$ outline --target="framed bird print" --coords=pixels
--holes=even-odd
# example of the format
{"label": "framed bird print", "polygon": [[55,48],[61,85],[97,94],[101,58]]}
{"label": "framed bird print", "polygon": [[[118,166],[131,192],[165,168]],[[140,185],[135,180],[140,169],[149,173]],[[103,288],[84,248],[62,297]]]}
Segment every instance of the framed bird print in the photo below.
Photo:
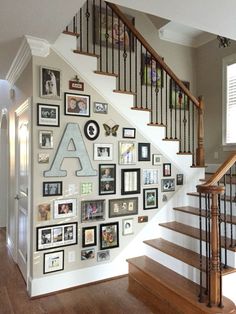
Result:
{"label": "framed bird print", "polygon": [[105,132],[105,136],[107,136],[111,135],[116,137],[117,136],[117,132],[119,127],[119,125],[115,125],[111,127],[107,124],[105,122],[103,125]]}

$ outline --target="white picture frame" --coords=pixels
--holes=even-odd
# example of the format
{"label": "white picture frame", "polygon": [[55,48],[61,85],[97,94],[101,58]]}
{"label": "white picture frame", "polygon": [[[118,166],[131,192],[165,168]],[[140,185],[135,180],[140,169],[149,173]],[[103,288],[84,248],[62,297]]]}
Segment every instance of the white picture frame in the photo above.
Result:
{"label": "white picture frame", "polygon": [[94,160],[101,161],[109,161],[113,160],[113,144],[96,144],[98,143],[94,144]]}
{"label": "white picture frame", "polygon": [[77,204],[76,199],[60,199],[54,201],[54,219],[58,219],[72,217],[76,216],[77,212]]}

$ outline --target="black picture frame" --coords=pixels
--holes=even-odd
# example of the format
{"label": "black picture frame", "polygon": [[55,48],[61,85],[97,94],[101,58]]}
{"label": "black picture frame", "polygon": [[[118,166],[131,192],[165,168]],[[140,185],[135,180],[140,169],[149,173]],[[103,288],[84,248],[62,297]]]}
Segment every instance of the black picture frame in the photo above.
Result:
{"label": "black picture frame", "polygon": [[82,230],[82,246],[83,248],[87,247],[96,246],[97,244],[97,227],[95,226],[83,227]]}
{"label": "black picture frame", "polygon": [[176,185],[183,185],[183,179],[184,175],[182,174],[176,174]]}
{"label": "black picture frame", "polygon": [[60,125],[60,109],[59,105],[55,105],[38,103],[37,106],[37,124],[38,126],[42,126],[59,127]]}
{"label": "black picture frame", "polygon": [[99,164],[99,195],[116,194],[116,164]]}
{"label": "black picture frame", "polygon": [[145,210],[154,209],[158,208],[158,188],[146,188],[148,189],[143,189],[143,209]]}
{"label": "black picture frame", "polygon": [[162,88],[164,84],[164,74],[163,70],[158,62],[153,58],[151,56],[149,53],[142,53],[141,67],[142,67],[141,73],[142,77],[142,85],[151,86],[151,85],[156,89],[157,93],[161,87]]}
{"label": "black picture frame", "polygon": [[64,250],[59,250],[61,251],[54,251],[52,252],[44,253],[43,264],[43,274],[46,274],[60,271],[64,270]]}
{"label": "black picture frame", "polygon": [[138,213],[138,197],[128,197],[130,198],[111,199],[109,201],[109,218],[122,217],[122,216],[137,215]]}
{"label": "black picture frame", "polygon": [[138,194],[140,193],[140,168],[131,168],[127,169],[121,169],[121,195]]}
{"label": "black picture frame", "polygon": [[90,95],[81,94],[71,93],[64,93],[64,114],[67,115],[77,116],[84,117],[90,117]]}
{"label": "black picture frame", "polygon": [[161,182],[162,192],[171,192],[175,191],[175,179],[173,178],[170,178],[166,179],[162,179]]}
{"label": "black picture frame", "polygon": [[[173,79],[170,79],[170,103],[169,107],[170,109],[183,110],[189,110],[190,101],[188,96],[184,94],[184,93],[182,90]],[[189,91],[190,87],[190,83],[187,81],[182,81],[182,82],[186,87]]]}
{"label": "black picture frame", "polygon": [[43,197],[50,196],[58,196],[62,195],[63,187],[63,182],[61,181],[46,181],[44,182],[43,183]]}
{"label": "black picture frame", "polygon": [[163,163],[163,177],[170,177],[171,175],[171,163]]}
{"label": "black picture frame", "polygon": [[94,120],[89,120],[85,123],[84,128],[84,133],[87,139],[93,141],[97,139],[100,133],[100,128],[98,123]]}
{"label": "black picture frame", "polygon": [[119,247],[119,222],[114,222],[110,223],[100,224],[100,249],[102,250],[115,248]]}
{"label": "black picture frame", "polygon": [[126,128],[122,128],[122,136],[123,138],[127,138],[134,139],[136,136],[136,129],[134,128],[130,128],[124,127]]}
{"label": "black picture frame", "polygon": [[96,221],[105,220],[105,199],[100,199],[98,200],[87,200],[81,201],[81,222],[83,223],[92,222]]}
{"label": "black picture frame", "polygon": [[150,143],[138,143],[138,161],[150,161],[151,156],[150,147]]}
{"label": "black picture frame", "polygon": [[40,69],[40,97],[50,99],[57,100],[61,99],[61,73],[60,69],[53,68],[45,66],[41,66]]}

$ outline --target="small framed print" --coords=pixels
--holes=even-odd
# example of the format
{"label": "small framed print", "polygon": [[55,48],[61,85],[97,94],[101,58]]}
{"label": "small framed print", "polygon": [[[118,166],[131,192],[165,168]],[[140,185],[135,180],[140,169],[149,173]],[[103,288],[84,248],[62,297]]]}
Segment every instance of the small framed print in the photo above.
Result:
{"label": "small framed print", "polygon": [[86,250],[81,250],[81,261],[92,259],[96,258],[95,257],[95,250],[93,249],[84,249]]}
{"label": "small framed print", "polygon": [[99,195],[111,194],[115,194],[116,192],[116,164],[100,164],[99,167]]}
{"label": "small framed print", "polygon": [[162,188],[162,192],[170,192],[175,191],[175,179],[171,178],[169,179],[162,179],[162,185],[161,183]]}
{"label": "small framed print", "polygon": [[138,160],[141,161],[150,161],[150,143],[138,143]]}
{"label": "small framed print", "polygon": [[162,164],[162,155],[160,154],[153,154],[152,157],[152,163],[153,165],[157,165],[157,166]]}
{"label": "small framed print", "polygon": [[56,219],[61,218],[65,218],[72,217],[76,216],[77,211],[76,208],[76,199],[62,199],[58,200],[55,200],[54,203],[54,218]]}
{"label": "small framed print", "polygon": [[98,102],[94,102],[94,113],[108,114],[108,104],[106,103]]}
{"label": "small framed print", "polygon": [[62,181],[53,181],[49,182],[43,182],[43,196],[57,196],[62,195]]}
{"label": "small framed print", "polygon": [[136,162],[136,151],[135,142],[121,142],[123,141],[119,142],[119,164],[124,165],[135,164]]}
{"label": "small framed print", "polygon": [[136,129],[134,128],[124,128],[122,129],[123,133],[122,131],[123,138],[127,138],[134,139],[136,136]]}
{"label": "small framed print", "polygon": [[125,235],[130,235],[134,233],[133,230],[134,221],[133,218],[126,218],[128,219],[123,219],[122,222],[122,233],[125,237]]}
{"label": "small framed print", "polygon": [[121,193],[122,195],[131,194],[136,194],[140,193],[140,169],[138,168],[136,169],[121,169]]}
{"label": "small framed print", "polygon": [[176,177],[176,185],[183,185],[183,174],[177,174]]}
{"label": "small framed print", "polygon": [[86,227],[82,228],[82,247],[86,247],[95,246],[97,245],[97,230],[96,226],[92,226],[94,227]]}
{"label": "small framed print", "polygon": [[89,117],[90,115],[90,95],[77,94],[69,93],[64,93],[64,101],[65,111],[65,115],[69,115],[82,116]]}
{"label": "small framed print", "polygon": [[123,216],[134,215],[138,214],[138,197],[132,197],[132,198],[112,199],[109,200],[109,218],[119,217]]}
{"label": "small framed print", "polygon": [[40,66],[40,97],[44,98],[53,99],[57,100],[61,98],[61,71],[58,69],[47,67],[42,66],[41,68]]}
{"label": "small framed print", "polygon": [[51,105],[38,103],[37,106],[37,125],[40,126],[45,126],[58,127],[60,124],[60,109],[59,105]]}
{"label": "small framed print", "polygon": [[143,169],[143,185],[157,185],[158,183],[158,169]]}
{"label": "small framed print", "polygon": [[113,159],[113,144],[94,144],[94,160],[107,161],[109,161]]}
{"label": "small framed print", "polygon": [[110,223],[102,224],[100,226],[100,248],[101,250],[114,248],[119,247],[119,222],[112,222],[114,223]]}
{"label": "small framed print", "polygon": [[143,192],[143,209],[145,210],[158,208],[158,189],[156,188],[153,188],[149,189],[144,189]]}
{"label": "small framed print", "polygon": [[96,139],[97,139],[98,135],[99,137],[100,132],[100,128],[97,122],[93,120],[90,120],[86,122],[84,126],[84,133],[87,139],[92,141]]}
{"label": "small framed print", "polygon": [[95,221],[104,220],[105,218],[105,200],[87,200],[81,202],[81,222],[91,222]]}
{"label": "small framed print", "polygon": [[84,91],[84,83],[79,81],[80,80],[69,80],[69,89],[73,90]]}
{"label": "small framed print", "polygon": [[38,156],[38,163],[49,163],[49,154],[45,153],[39,153]]}
{"label": "small framed print", "polygon": [[46,274],[48,273],[60,271],[64,269],[64,250],[60,250],[62,251],[57,251],[48,253],[44,253],[44,260],[43,273]]}
{"label": "small framed print", "polygon": [[101,262],[108,261],[110,258],[110,252],[109,250],[105,250],[103,251],[98,251],[97,254],[97,262]]}
{"label": "small framed print", "polygon": [[164,163],[163,166],[163,175],[164,177],[171,176],[171,164],[169,163]]}
{"label": "small framed print", "polygon": [[43,203],[38,205],[38,221],[47,221],[51,219],[51,205],[48,203]]}
{"label": "small framed print", "polygon": [[92,193],[93,189],[93,184],[90,182],[84,182],[86,183],[81,183],[80,186],[81,191],[81,195],[88,195]]}
{"label": "small framed print", "polygon": [[39,147],[42,149],[52,149],[53,147],[53,131],[41,131],[43,130],[39,131]]}

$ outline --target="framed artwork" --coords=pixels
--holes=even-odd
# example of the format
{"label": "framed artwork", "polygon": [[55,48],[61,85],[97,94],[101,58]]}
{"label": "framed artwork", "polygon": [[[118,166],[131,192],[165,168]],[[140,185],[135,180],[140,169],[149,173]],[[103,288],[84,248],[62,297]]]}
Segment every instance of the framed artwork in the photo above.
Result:
{"label": "framed artwork", "polygon": [[147,54],[143,53],[142,56],[142,84],[145,85],[151,86],[152,85],[153,87],[158,89],[162,87],[163,85],[163,71],[160,66],[155,60],[151,58],[150,54]]}
{"label": "framed artwork", "polygon": [[94,144],[94,160],[105,161],[109,161],[113,159],[113,144],[96,144],[98,143]]}
{"label": "framed artwork", "polygon": [[63,218],[73,217],[76,216],[77,212],[76,203],[76,199],[60,199],[54,201],[54,219]]}
{"label": "framed artwork", "polygon": [[81,222],[91,222],[95,221],[104,220],[105,218],[105,200],[88,200],[84,201],[81,201]]}
{"label": "framed artwork", "polygon": [[48,130],[46,131],[43,130],[39,131],[39,148],[44,149],[52,149],[53,147],[53,131],[48,131]]}
{"label": "framed artwork", "polygon": [[93,249],[84,249],[86,250],[81,250],[81,261],[92,259],[96,258],[95,257],[95,250]]}
{"label": "framed artwork", "polygon": [[36,228],[36,233],[37,237],[36,244],[36,250],[38,251],[55,248],[63,246],[67,246],[77,244],[77,222],[73,222],[71,223],[67,223],[54,225],[50,225]]}
{"label": "framed artwork", "polygon": [[177,174],[176,177],[176,185],[183,185],[183,174]]}
{"label": "framed artwork", "polygon": [[48,203],[42,203],[44,204],[39,204],[38,207],[38,221],[47,221],[51,219],[51,205]]}
{"label": "framed artwork", "polygon": [[49,154],[47,153],[39,153],[38,156],[38,163],[42,163],[40,164],[45,163],[49,163]]}
{"label": "framed artwork", "polygon": [[106,103],[98,102],[94,102],[94,113],[108,114],[108,104]]}
{"label": "framed artwork", "polygon": [[135,194],[140,193],[140,169],[138,168],[136,169],[121,169],[121,193],[122,195],[131,194]]}
{"label": "framed artwork", "polygon": [[152,157],[152,164],[155,165],[161,165],[162,163],[162,155],[160,154],[153,154]]}
{"label": "framed artwork", "polygon": [[136,151],[135,142],[126,142],[120,141],[119,144],[119,164],[124,165],[128,165],[137,163],[136,162]]}
{"label": "framed artwork", "polygon": [[[170,109],[176,109],[189,110],[189,99],[183,92],[180,88],[175,82],[174,80],[170,79]],[[190,83],[186,81],[182,81],[182,83],[187,87],[185,88],[190,89]]]}
{"label": "framed artwork", "polygon": [[150,161],[150,143],[138,143],[138,161]]}
{"label": "framed artwork", "polygon": [[37,125],[40,126],[45,126],[58,127],[60,124],[60,109],[59,105],[51,105],[38,103],[37,106]]}
{"label": "framed artwork", "polygon": [[158,189],[156,188],[153,188],[149,189],[144,189],[143,192],[143,209],[145,210],[149,209],[153,209],[158,208]]}
{"label": "framed artwork", "polygon": [[143,169],[143,185],[157,185],[158,183],[158,169]]}
{"label": "framed artwork", "polygon": [[122,222],[122,233],[124,236],[133,234],[134,233],[133,230],[134,222],[133,218],[125,218],[127,219],[123,219]]}
{"label": "framed artwork", "polygon": [[49,182],[43,182],[43,196],[57,196],[62,195],[62,181],[53,181]]}
{"label": "framed artwork", "polygon": [[98,251],[97,254],[97,262],[101,262],[108,261],[110,258],[110,252],[109,250],[105,250],[103,251]]}
{"label": "framed artwork", "polygon": [[102,224],[100,226],[100,248],[101,250],[114,248],[119,247],[119,222],[112,222],[114,223],[110,223]]}
{"label": "framed artwork", "polygon": [[134,197],[132,198],[112,199],[109,200],[109,218],[111,218],[123,216],[134,215],[138,214],[138,197]]}
{"label": "framed artwork", "polygon": [[61,98],[61,71],[58,69],[47,67],[41,66],[40,69],[40,97],[45,98],[51,99],[55,99],[56,100]]}
{"label": "framed artwork", "polygon": [[99,195],[114,194],[116,193],[116,164],[100,164],[99,167]]}
{"label": "framed artwork", "polygon": [[64,250],[60,250],[62,251],[48,252],[50,253],[44,253],[44,254],[43,273],[46,274],[48,273],[60,271],[64,269]]}
{"label": "framed artwork", "polygon": [[122,130],[122,134],[123,138],[129,138],[134,139],[136,136],[136,129],[134,128],[123,128]]}
{"label": "framed artwork", "polygon": [[86,183],[81,183],[80,185],[81,195],[88,195],[92,193],[93,189],[93,184],[90,182],[84,182]]}
{"label": "framed artwork", "polygon": [[76,75],[77,80],[69,80],[69,89],[73,90],[84,91],[84,83],[79,81],[79,79]]}
{"label": "framed artwork", "polygon": [[64,93],[64,103],[65,115],[72,115],[89,117],[90,115],[90,95],[79,94],[69,93]]}
{"label": "framed artwork", "polygon": [[86,247],[95,246],[97,245],[97,230],[96,226],[92,226],[94,227],[83,227],[82,230],[82,247]]}
{"label": "framed artwork", "polygon": [[163,163],[163,175],[164,177],[171,176],[171,163]]}
{"label": "framed artwork", "polygon": [[162,188],[162,192],[170,192],[175,191],[175,179],[171,178],[169,179],[162,179],[161,184]]}
{"label": "framed artwork", "polygon": [[96,139],[97,139],[97,136],[98,138],[100,132],[100,128],[97,122],[93,120],[90,120],[86,122],[84,126],[84,133],[87,139],[92,141]]}

